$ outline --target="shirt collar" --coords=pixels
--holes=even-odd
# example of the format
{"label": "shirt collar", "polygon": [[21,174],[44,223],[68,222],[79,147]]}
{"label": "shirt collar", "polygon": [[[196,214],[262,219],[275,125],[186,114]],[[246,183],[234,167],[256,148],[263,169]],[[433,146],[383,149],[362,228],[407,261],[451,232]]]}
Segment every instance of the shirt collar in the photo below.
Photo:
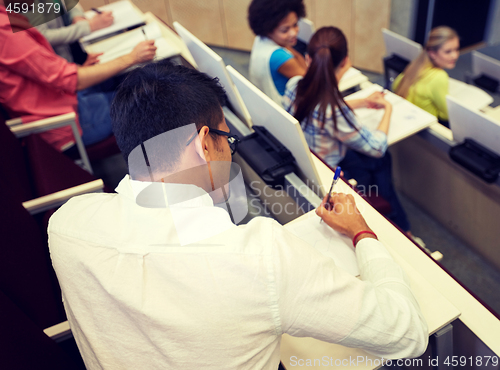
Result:
{"label": "shirt collar", "polygon": [[214,207],[213,201],[209,194],[205,192],[202,188],[192,184],[179,184],[141,181],[133,180],[127,174],[119,184],[115,190],[121,195],[135,202],[140,206],[148,208],[161,208],[178,206],[187,208],[206,207]]}
{"label": "shirt collar", "polygon": [[215,207],[211,196],[198,186],[187,184],[175,184],[152,182],[143,182],[130,179],[127,174],[115,190],[121,196],[142,207],[149,208],[167,208],[170,215],[169,225],[175,227],[180,245],[185,245],[199,242],[207,238],[215,236],[235,226],[226,210],[219,207]]}

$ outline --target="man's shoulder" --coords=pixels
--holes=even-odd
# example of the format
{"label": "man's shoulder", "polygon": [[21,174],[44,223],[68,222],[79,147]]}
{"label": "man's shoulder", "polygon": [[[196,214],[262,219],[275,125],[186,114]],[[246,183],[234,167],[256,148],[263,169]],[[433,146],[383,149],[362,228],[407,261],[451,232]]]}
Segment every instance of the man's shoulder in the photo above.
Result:
{"label": "man's shoulder", "polygon": [[259,216],[253,218],[245,225],[242,226],[245,228],[254,230],[262,227],[269,228],[277,227],[281,227],[281,226],[277,221],[272,218],[268,217]]}
{"label": "man's shoulder", "polygon": [[274,219],[266,217],[259,216],[252,219],[246,224],[237,226],[236,231],[239,234],[243,235],[247,235],[247,237],[258,237],[262,235],[267,235],[267,238],[271,232],[272,233],[274,228],[281,227]]}
{"label": "man's shoulder", "polygon": [[270,254],[281,229],[285,229],[278,222],[271,218],[265,217],[255,217],[246,224],[237,226],[220,235],[223,240],[231,239],[233,247],[240,246],[242,252],[247,253],[266,254]]}
{"label": "man's shoulder", "polygon": [[271,246],[276,247],[289,238],[295,238],[288,228],[282,225],[272,218],[259,216],[254,218],[245,225],[239,226],[237,228],[237,233],[243,238],[247,240],[252,240],[259,244],[267,247]]}
{"label": "man's shoulder", "polygon": [[83,224],[93,217],[96,213],[105,211],[110,203],[117,198],[118,194],[100,193],[91,193],[73,197],[60,207],[52,216],[49,221],[49,231],[56,231],[66,230],[79,224]]}

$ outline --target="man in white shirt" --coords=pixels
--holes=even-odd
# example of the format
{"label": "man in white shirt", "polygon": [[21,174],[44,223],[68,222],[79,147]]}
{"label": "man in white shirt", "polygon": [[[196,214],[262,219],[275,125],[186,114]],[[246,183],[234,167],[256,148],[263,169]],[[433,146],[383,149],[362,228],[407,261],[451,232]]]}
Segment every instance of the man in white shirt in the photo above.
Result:
{"label": "man in white shirt", "polygon": [[385,358],[417,357],[426,349],[428,338],[427,325],[412,294],[405,275],[357,212],[338,211],[355,208],[353,197],[334,193],[329,204],[334,210],[328,211],[323,204],[316,212],[327,225],[353,238],[361,276],[357,279],[337,267],[332,259],[324,256],[271,219],[257,217],[242,227],[232,224],[236,208],[228,200],[234,196],[228,183],[238,180],[229,173],[233,142],[221,111],[226,95],[218,82],[195,70],[160,62],[134,70],[119,88],[112,109],[115,136],[124,156],[128,159],[130,175],[125,177],[116,189],[118,194],[90,194],[73,198],[52,216],[49,226],[49,241],[52,261],[61,285],[67,316],[87,369],[278,369],[281,335],[307,336],[352,347],[358,347]]}

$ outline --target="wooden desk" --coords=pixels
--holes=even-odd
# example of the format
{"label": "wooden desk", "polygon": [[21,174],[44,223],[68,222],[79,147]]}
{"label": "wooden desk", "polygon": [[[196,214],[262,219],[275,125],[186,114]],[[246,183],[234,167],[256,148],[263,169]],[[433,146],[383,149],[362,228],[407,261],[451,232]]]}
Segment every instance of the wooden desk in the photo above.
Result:
{"label": "wooden desk", "polygon": [[[460,315],[460,311],[422,274],[427,271],[429,267],[437,266],[432,259],[416,246],[404,235],[367,203],[346,184],[338,182],[338,191],[351,194],[355,197],[356,203],[370,226],[379,237],[394,258],[406,272],[410,279],[412,289],[420,306],[429,328],[429,335],[433,334],[453,321]],[[287,369],[294,368],[312,368],[305,366],[293,366],[290,360],[293,355],[298,359],[321,359],[325,356],[341,360],[335,368],[344,369],[353,368],[349,360],[358,356],[362,356],[364,360],[357,365],[356,369],[374,369],[380,366],[373,365],[379,357],[370,355],[361,349],[349,348],[339,345],[327,343],[311,338],[299,338],[283,335],[281,345],[281,360]],[[315,156],[312,157],[323,183],[329,183],[334,172]],[[314,366],[315,369],[331,368],[330,364],[326,366]],[[342,366],[342,360],[349,365]],[[365,359],[372,359],[371,364]]]}

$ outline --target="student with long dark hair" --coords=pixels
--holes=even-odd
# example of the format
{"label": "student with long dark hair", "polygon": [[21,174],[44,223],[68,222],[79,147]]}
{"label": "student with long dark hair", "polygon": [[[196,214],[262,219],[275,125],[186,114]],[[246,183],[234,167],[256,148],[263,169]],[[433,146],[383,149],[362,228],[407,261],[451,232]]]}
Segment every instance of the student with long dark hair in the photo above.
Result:
{"label": "student with long dark hair", "polygon": [[293,48],[297,43],[298,27],[298,20],[306,15],[303,0],[253,0],[249,6],[248,15],[249,25],[256,36],[252,48],[249,67],[250,80],[262,91],[281,106],[286,84],[289,78],[299,75],[304,75],[306,68],[304,57]]}
{"label": "student with long dark hair", "polygon": [[[405,213],[397,197],[392,184],[391,159],[387,150],[387,133],[389,128],[392,105],[384,98],[382,93],[375,93],[364,99],[344,101],[338,87],[338,82],[351,65],[349,58],[346,38],[340,29],[333,27],[325,27],[318,30],[311,39],[308,46],[306,58],[308,69],[304,77],[298,75],[288,81],[284,99],[285,108],[300,122],[309,146],[316,153],[331,167],[341,166],[347,178],[353,178],[365,189],[372,189],[376,184],[378,193],[391,204],[392,211],[389,216],[404,232],[409,232],[410,226]],[[363,107],[386,110],[377,130],[369,130],[358,123],[352,109]]]}

